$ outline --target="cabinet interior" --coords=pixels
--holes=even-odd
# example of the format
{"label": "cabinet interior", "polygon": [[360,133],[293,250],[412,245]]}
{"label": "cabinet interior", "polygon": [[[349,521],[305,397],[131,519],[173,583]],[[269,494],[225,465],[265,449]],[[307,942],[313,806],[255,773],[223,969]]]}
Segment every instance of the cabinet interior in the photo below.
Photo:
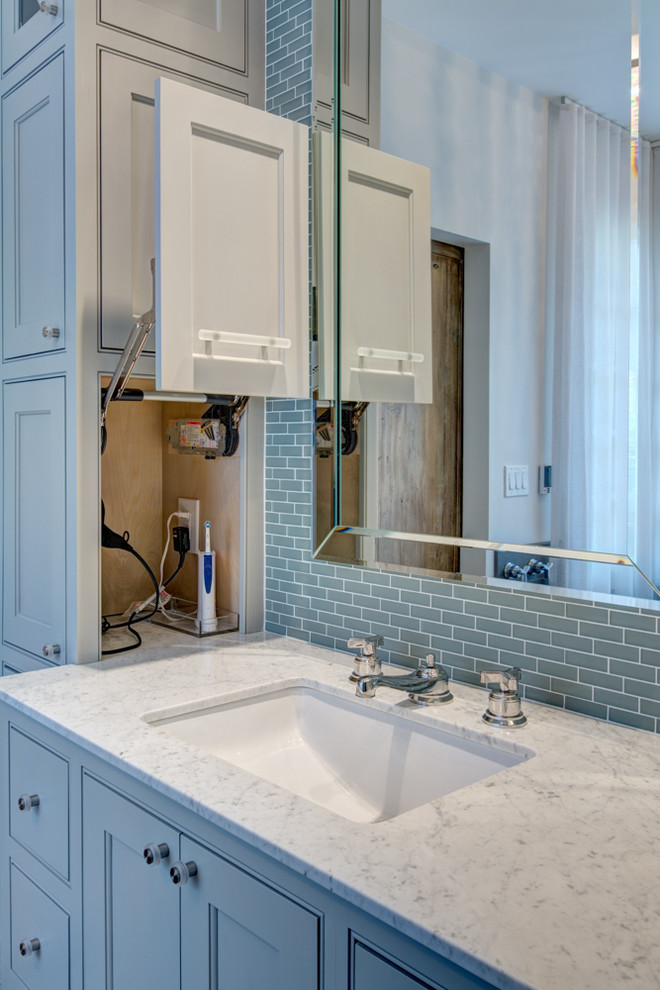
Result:
{"label": "cabinet interior", "polygon": [[[110,402],[107,417],[107,445],[101,460],[101,488],[106,524],[119,535],[128,530],[131,543],[158,576],[161,558],[167,537],[166,523],[171,513],[178,510],[178,497],[200,500],[200,525],[207,519],[211,522],[212,548],[216,553],[216,593],[218,610],[239,612],[240,532],[240,455],[207,461],[203,456],[178,453],[166,441],[169,420],[200,417],[208,406],[198,403],[164,402]],[[103,616],[122,612],[134,601],[142,600],[153,592],[153,585],[141,564],[131,554],[103,547],[101,567]],[[197,600],[197,559],[189,553],[181,572],[168,588],[173,595],[193,602]],[[175,569],[178,557],[172,550],[171,541],[163,572],[167,575]],[[131,386],[147,391],[155,389],[151,379],[131,379]]]}

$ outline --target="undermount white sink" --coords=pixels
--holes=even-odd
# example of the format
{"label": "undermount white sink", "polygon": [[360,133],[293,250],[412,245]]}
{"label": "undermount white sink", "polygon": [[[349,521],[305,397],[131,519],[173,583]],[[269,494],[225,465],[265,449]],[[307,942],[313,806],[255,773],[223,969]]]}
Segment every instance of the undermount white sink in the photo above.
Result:
{"label": "undermount white sink", "polygon": [[535,755],[533,751],[518,745],[514,748],[506,740],[494,745],[489,737],[468,738],[373,707],[369,702],[338,697],[318,685],[271,686],[240,700],[222,702],[212,699],[191,711],[163,710],[142,715],[149,724],[282,787],[352,821],[363,823],[384,821],[513,766]]}

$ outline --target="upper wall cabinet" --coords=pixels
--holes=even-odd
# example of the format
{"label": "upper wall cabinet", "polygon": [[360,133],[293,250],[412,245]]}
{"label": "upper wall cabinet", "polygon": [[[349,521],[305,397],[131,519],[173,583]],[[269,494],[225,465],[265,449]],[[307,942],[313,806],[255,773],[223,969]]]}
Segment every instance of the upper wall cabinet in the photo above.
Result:
{"label": "upper wall cabinet", "polygon": [[[150,261],[155,255],[154,228],[154,91],[156,79],[161,75],[181,81],[181,75],[118,53],[102,51],[100,57],[100,111],[103,124],[100,136],[100,202],[101,316],[100,339],[102,348],[123,349],[134,321],[152,306],[153,284]],[[229,90],[226,94],[228,98],[248,103],[248,93]],[[216,93],[223,90],[208,84],[203,87]]]}
{"label": "upper wall cabinet", "polygon": [[156,248],[157,388],[165,390],[304,398],[309,393],[308,210],[308,127],[162,78],[156,88],[157,133],[156,142]]}
{"label": "upper wall cabinet", "polygon": [[56,28],[62,23],[64,15],[64,7],[67,0],[56,0],[56,2],[40,2],[40,0],[2,0],[2,61],[3,73],[9,69],[20,59],[42,41]]}
{"label": "upper wall cabinet", "polygon": [[[213,63],[238,73],[252,76],[259,60],[263,63],[263,26],[260,35],[254,35],[255,25],[248,24],[251,13],[249,0],[99,0],[100,20],[102,24],[121,29]],[[253,40],[249,47],[247,39],[251,36]],[[263,64],[260,76],[263,81]]]}
{"label": "upper wall cabinet", "polygon": [[[429,403],[433,397],[433,372],[431,298],[430,174],[427,168],[344,139],[341,157],[341,391],[343,400]],[[315,274],[318,281],[320,356],[319,399],[334,398],[333,248],[333,135],[318,133],[315,137]]]}
{"label": "upper wall cabinet", "polygon": [[63,56],[58,56],[2,100],[2,131],[3,153],[2,188],[3,355],[4,359],[46,352],[64,347],[64,302],[65,229],[63,101]]}

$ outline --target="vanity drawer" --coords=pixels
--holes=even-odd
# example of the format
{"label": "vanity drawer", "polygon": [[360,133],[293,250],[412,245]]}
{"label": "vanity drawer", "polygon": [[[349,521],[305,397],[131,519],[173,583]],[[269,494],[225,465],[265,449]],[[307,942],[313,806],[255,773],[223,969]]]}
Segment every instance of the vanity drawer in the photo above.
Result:
{"label": "vanity drawer", "polygon": [[70,984],[69,975],[70,953],[70,921],[68,913],[46,894],[24,873],[12,862],[10,873],[10,970],[31,990],[68,990]]}
{"label": "vanity drawer", "polygon": [[9,788],[10,836],[63,878],[69,880],[69,762],[53,751],[10,725],[9,740]]}

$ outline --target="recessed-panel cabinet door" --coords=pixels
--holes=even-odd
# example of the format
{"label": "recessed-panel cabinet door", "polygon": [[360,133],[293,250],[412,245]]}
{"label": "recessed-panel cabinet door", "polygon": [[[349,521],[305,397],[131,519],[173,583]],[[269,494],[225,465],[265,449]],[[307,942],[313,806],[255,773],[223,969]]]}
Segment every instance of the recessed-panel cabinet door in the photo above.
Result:
{"label": "recessed-panel cabinet door", "polygon": [[5,383],[3,397],[3,497],[3,596],[4,642],[58,663],[65,662],[66,542],[65,498],[65,384],[64,377]]}
{"label": "recessed-panel cabinet door", "polygon": [[27,987],[31,990],[67,990],[70,986],[70,918],[66,911],[41,889],[20,869],[12,862],[10,872],[10,904],[9,962],[12,975],[21,979],[10,986]]}
{"label": "recessed-panel cabinet door", "polygon": [[50,0],[44,4],[39,0],[2,0],[2,64],[4,73],[21,58],[42,41],[63,22],[64,6],[67,0]]}
{"label": "recessed-panel cabinet door", "polygon": [[[341,304],[341,387],[343,400],[429,403],[433,399],[433,376],[431,274],[430,176],[428,168],[343,139],[341,161],[341,241],[339,246],[342,281]],[[332,249],[333,213],[333,182],[325,175],[333,166],[333,135],[318,133],[315,144],[317,183],[315,197],[316,232],[319,288],[320,398],[334,398],[334,342]]]}
{"label": "recessed-panel cabinet door", "polygon": [[261,43],[263,47],[263,22],[265,18],[263,0],[257,2],[246,0],[100,0],[100,16],[102,22],[142,36],[172,48],[180,50],[240,73],[248,74],[250,28],[253,35],[253,43],[259,48],[259,36],[254,37],[255,28],[261,27]]}
{"label": "recessed-panel cabinet door", "polygon": [[[83,895],[84,933],[84,987],[123,990],[130,988],[157,988],[161,990],[179,990],[179,893],[169,878],[169,867],[178,856],[178,832],[137,805],[89,777],[85,777],[83,784]],[[161,847],[158,860],[148,864],[143,852],[148,846]]]}
{"label": "recessed-panel cabinet door", "polygon": [[[174,79],[178,75],[123,55],[102,51],[101,56],[100,81],[101,145],[100,155],[101,343],[102,348],[123,349],[135,320],[150,309],[153,299],[153,282],[150,263],[155,256],[154,231],[154,89],[156,80],[161,74]],[[247,93],[228,92],[226,97],[247,103]],[[144,353],[154,352],[153,343]]]}
{"label": "recessed-panel cabinet door", "polygon": [[48,64],[5,98],[2,103],[2,129],[3,151],[2,187],[3,352],[5,359],[59,349],[64,346],[65,201],[64,188],[63,105],[63,58],[59,57]]}
{"label": "recessed-panel cabinet door", "polygon": [[182,990],[198,990],[202,987],[212,990],[252,990],[257,987],[272,990],[314,990],[319,987],[319,920],[317,916],[253,876],[200,846],[185,836],[181,838],[181,859],[195,864],[197,872],[181,890]]}
{"label": "recessed-panel cabinet door", "polygon": [[156,306],[157,328],[157,388],[176,391],[305,398],[309,393],[308,200],[308,129],[300,124],[161,78],[157,85]]}

